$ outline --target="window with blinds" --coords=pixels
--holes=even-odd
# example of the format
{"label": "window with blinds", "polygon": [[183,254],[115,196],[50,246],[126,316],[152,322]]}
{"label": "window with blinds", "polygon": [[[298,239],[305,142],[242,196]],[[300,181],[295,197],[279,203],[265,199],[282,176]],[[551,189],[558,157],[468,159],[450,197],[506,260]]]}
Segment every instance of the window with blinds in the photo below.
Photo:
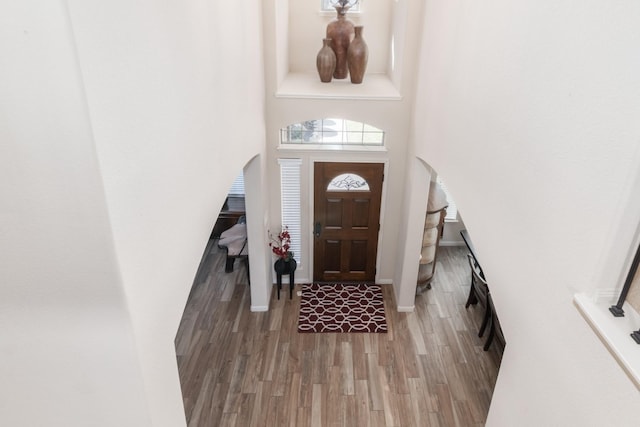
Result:
{"label": "window with blinds", "polygon": [[233,183],[228,193],[230,195],[245,195],[243,171],[236,178]]}
{"label": "window with blinds", "polygon": [[287,227],[291,238],[291,245],[290,250],[294,253],[294,257],[300,266],[302,258],[301,233],[301,187],[300,183],[301,165],[301,159],[279,159],[281,180],[281,215],[282,227]]}
{"label": "window with blinds", "polygon": [[457,222],[458,220],[457,216],[458,212],[456,204],[453,198],[449,192],[446,186],[439,176],[438,176],[437,180],[446,196],[447,201],[448,203],[447,212],[445,217],[445,221],[450,222]]}

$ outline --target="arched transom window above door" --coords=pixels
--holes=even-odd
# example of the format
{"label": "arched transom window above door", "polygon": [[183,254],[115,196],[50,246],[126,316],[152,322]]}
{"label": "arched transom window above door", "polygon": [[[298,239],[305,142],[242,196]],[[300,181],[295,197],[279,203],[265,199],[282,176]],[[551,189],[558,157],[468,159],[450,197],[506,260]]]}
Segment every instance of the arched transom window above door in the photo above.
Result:
{"label": "arched transom window above door", "polygon": [[364,178],[359,175],[352,173],[344,173],[346,174],[341,174],[333,178],[330,182],[327,187],[327,191],[371,191],[368,182]]}
{"label": "arched transom window above door", "polygon": [[336,118],[321,119],[309,120],[293,124],[281,129],[281,135],[280,142],[284,145],[303,145],[307,144],[322,145],[375,146],[384,146],[384,131],[368,124],[360,122]]}

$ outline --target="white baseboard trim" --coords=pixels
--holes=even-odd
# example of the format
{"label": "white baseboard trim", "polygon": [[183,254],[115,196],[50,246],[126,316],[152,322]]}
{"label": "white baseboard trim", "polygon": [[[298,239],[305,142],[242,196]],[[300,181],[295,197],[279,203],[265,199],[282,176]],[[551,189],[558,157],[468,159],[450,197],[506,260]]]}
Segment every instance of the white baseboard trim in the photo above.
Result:
{"label": "white baseboard trim", "polygon": [[376,279],[376,284],[385,285],[391,285],[393,284],[393,280],[389,279],[378,279],[377,281]]}
{"label": "white baseboard trim", "polygon": [[264,312],[268,311],[269,307],[267,306],[251,306],[250,309],[251,312]]}
{"label": "white baseboard trim", "polygon": [[412,312],[415,310],[415,306],[411,305],[413,306],[398,306],[397,309],[398,312]]}

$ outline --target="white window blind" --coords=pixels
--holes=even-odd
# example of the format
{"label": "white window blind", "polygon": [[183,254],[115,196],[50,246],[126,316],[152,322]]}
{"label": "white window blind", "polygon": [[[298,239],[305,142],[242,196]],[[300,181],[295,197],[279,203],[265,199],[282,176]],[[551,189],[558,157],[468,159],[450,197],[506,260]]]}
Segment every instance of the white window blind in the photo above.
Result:
{"label": "white window blind", "polygon": [[294,253],[294,257],[300,265],[302,258],[301,247],[301,187],[300,183],[301,165],[301,159],[279,159],[281,178],[281,215],[282,227],[288,227],[291,239],[291,246],[290,250]]}
{"label": "white window blind", "polygon": [[446,186],[438,175],[437,181],[440,185],[446,196],[448,204],[447,213],[445,217],[445,221],[452,222],[458,221],[457,217],[457,213],[458,213],[456,204],[453,198],[449,192]]}
{"label": "white window blind", "polygon": [[236,178],[233,183],[228,193],[228,194],[233,195],[245,195],[243,171]]}

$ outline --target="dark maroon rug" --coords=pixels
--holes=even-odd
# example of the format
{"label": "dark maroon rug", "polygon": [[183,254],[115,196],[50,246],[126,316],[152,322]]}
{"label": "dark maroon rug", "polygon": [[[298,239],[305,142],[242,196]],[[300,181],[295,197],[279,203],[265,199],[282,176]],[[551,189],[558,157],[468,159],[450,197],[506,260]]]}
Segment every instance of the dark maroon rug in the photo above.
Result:
{"label": "dark maroon rug", "polygon": [[353,332],[386,333],[387,328],[382,291],[380,285],[364,284],[305,284],[302,290],[298,328],[298,332]]}

